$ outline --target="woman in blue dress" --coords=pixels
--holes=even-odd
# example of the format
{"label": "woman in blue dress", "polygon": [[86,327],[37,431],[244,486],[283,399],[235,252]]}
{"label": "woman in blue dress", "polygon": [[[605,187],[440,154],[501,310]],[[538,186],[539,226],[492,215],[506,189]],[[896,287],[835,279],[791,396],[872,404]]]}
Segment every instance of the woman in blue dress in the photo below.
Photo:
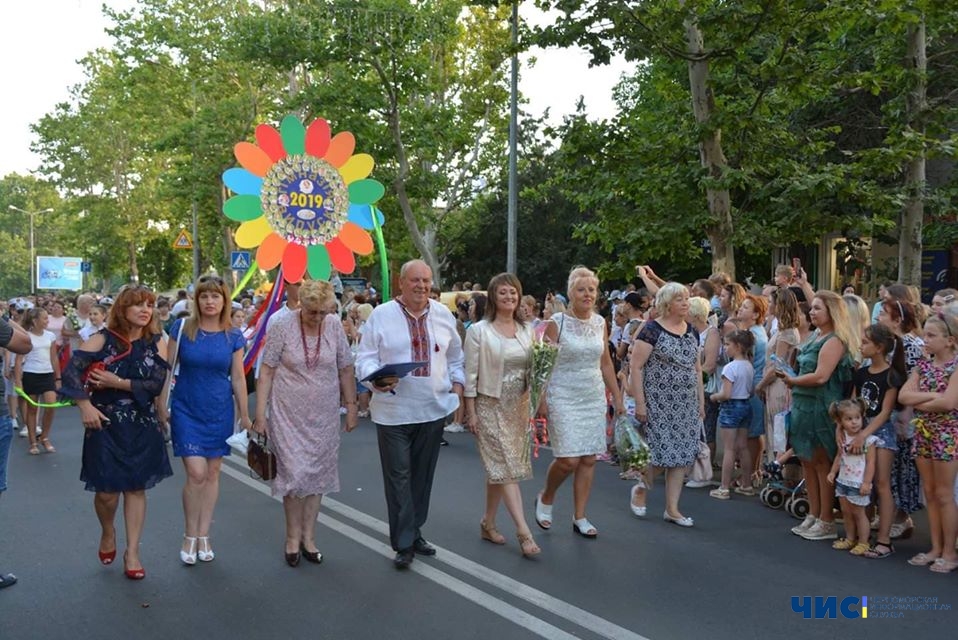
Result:
{"label": "woman in blue dress", "polygon": [[111,309],[106,330],[93,335],[75,351],[68,367],[63,373],[62,395],[76,399],[85,429],[80,479],[86,483],[86,490],[95,492],[94,507],[101,526],[101,535],[98,554],[102,565],[112,564],[116,556],[117,543],[114,519],[122,494],[127,547],[124,553],[124,572],[129,579],[137,580],[146,577],[139,555],[139,543],[145,517],[146,503],[145,491],[172,474],[156,407],[168,370],[163,339],[153,322],[155,295],[145,287],[139,285],[122,288]]}
{"label": "woman in blue dress", "polygon": [[196,283],[191,317],[175,321],[170,332],[168,358],[175,372],[170,419],[174,455],[182,458],[187,477],[183,492],[185,530],[180,555],[182,562],[188,565],[214,560],[214,554],[209,539],[209,532],[218,495],[222,457],[230,454],[230,447],[225,441],[234,433],[234,398],[239,409],[241,427],[251,428],[243,363],[245,340],[241,332],[233,327],[230,318],[230,291],[219,276],[203,276]]}

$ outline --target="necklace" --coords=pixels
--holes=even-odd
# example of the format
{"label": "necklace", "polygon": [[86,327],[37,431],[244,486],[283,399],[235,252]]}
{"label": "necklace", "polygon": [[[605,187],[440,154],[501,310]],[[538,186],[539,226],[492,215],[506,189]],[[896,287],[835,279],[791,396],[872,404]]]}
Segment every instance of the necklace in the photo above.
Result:
{"label": "necklace", "polygon": [[300,316],[300,330],[305,362],[307,369],[313,369],[318,365],[320,357],[320,349],[322,326],[316,336],[315,348],[315,352],[311,357],[310,353],[310,349],[307,343],[306,336],[302,320]]}

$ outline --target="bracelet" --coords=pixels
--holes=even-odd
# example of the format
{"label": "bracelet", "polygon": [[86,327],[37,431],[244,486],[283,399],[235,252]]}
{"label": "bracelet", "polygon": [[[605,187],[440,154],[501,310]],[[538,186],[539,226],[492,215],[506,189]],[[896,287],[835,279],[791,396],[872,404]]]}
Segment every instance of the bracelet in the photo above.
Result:
{"label": "bracelet", "polygon": [[55,378],[55,381],[62,381],[62,378]]}

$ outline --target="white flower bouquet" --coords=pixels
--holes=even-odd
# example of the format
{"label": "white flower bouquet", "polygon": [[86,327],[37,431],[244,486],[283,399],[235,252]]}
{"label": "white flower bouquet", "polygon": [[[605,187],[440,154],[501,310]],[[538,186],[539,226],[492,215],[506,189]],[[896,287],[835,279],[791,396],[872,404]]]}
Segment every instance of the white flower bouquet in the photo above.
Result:
{"label": "white flower bouquet", "polygon": [[616,419],[614,427],[614,435],[616,451],[621,469],[620,478],[627,480],[642,480],[642,476],[651,459],[651,452],[649,446],[639,433],[639,424],[633,416],[621,415]]}
{"label": "white flower bouquet", "polygon": [[537,419],[536,416],[556,364],[559,347],[545,340],[544,336],[545,322],[536,331],[531,350],[530,381],[530,428],[535,449],[535,456],[538,457],[538,446],[548,443],[548,434],[545,420]]}

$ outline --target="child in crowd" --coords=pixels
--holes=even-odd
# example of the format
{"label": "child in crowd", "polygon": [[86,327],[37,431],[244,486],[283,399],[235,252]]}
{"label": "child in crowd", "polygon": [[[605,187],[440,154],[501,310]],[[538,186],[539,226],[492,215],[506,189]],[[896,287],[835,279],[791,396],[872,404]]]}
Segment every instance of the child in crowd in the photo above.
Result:
{"label": "child in crowd", "polygon": [[[899,390],[907,378],[902,341],[889,328],[879,324],[872,324],[863,333],[861,353],[867,364],[860,367],[854,375],[854,394],[864,402],[867,426],[848,444],[852,454],[863,453],[866,440],[871,436],[876,436],[875,469],[874,481],[878,503],[879,522],[875,545],[864,555],[869,558],[886,558],[894,552],[890,537],[890,530],[896,510],[891,488],[891,471],[898,445],[892,415],[898,396]],[[841,433],[836,433],[836,440],[841,443]]]}
{"label": "child in crowd", "polygon": [[928,516],[932,547],[929,552],[917,554],[907,561],[914,566],[928,566],[936,573],[948,573],[958,568],[958,555],[955,548],[955,542],[958,535],[958,509],[953,494],[958,462],[958,412],[955,408],[958,394],[958,356],[958,318],[947,310],[929,317],[924,326],[924,347],[928,357],[919,360],[900,394],[900,403],[915,407],[913,451],[927,500]]}
{"label": "child in crowd", "polygon": [[872,434],[866,438],[860,452],[856,453],[852,444],[862,432],[865,418],[866,405],[862,398],[835,401],[829,408],[829,415],[835,421],[839,431],[838,450],[827,478],[828,482],[835,485],[835,494],[839,499],[845,526],[845,537],[836,539],[832,546],[835,550],[848,550],[852,555],[863,556],[870,549],[869,540],[870,530],[865,508],[869,505],[875,468],[875,446],[878,442],[878,437]]}
{"label": "child in crowd", "polygon": [[744,330],[735,330],[725,337],[725,352],[731,360],[722,370],[722,390],[709,396],[710,401],[720,403],[718,425],[724,450],[721,477],[721,486],[711,491],[709,496],[722,500],[728,500],[736,458],[740,461],[742,483],[734,489],[737,494],[750,496],[756,494],[751,485],[751,457],[748,451],[748,431],[751,423],[752,411],[750,401],[754,386],[754,371],[751,361],[755,338],[751,332]]}
{"label": "child in crowd", "polygon": [[107,315],[107,308],[99,303],[91,307],[89,313],[89,324],[82,327],[79,331],[79,335],[82,341],[87,341],[94,335],[104,328]]}

